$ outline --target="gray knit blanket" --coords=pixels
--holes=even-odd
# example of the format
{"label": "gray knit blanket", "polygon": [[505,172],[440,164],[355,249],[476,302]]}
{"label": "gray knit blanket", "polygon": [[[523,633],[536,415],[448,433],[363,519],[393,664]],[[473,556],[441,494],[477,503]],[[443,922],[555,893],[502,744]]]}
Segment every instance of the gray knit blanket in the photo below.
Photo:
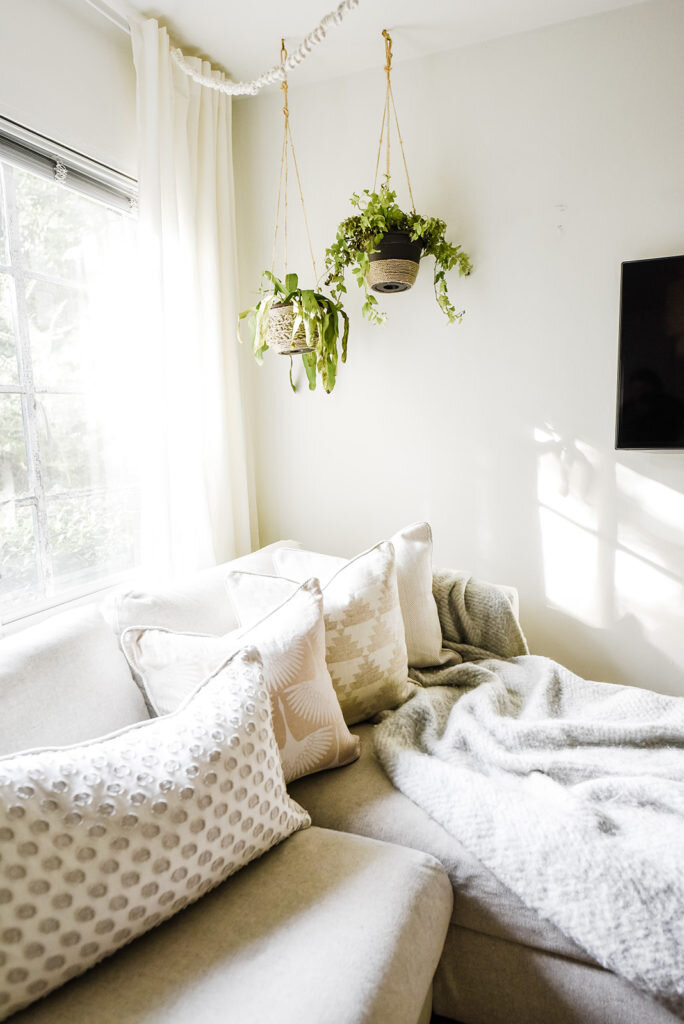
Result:
{"label": "gray knit blanket", "polygon": [[510,604],[496,588],[456,573],[436,573],[434,585],[446,650],[444,667],[411,673],[423,688],[404,706],[386,715],[375,730],[376,754],[395,786],[474,853],[517,896],[586,950],[597,961],[658,1000],[684,1021],[684,699],[664,696],[650,690],[583,680],[550,659],[531,656]]}

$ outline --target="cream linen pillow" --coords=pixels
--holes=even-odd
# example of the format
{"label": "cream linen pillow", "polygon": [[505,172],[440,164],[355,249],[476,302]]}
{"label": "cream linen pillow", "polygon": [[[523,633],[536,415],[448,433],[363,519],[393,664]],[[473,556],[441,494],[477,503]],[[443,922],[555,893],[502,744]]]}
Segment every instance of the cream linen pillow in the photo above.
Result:
{"label": "cream linen pillow", "polygon": [[[442,635],[436,603],[432,591],[432,535],[430,525],[425,522],[408,526],[396,533],[390,540],[395,549],[398,590],[405,631],[409,666],[419,668],[441,664]],[[323,586],[346,563],[345,559],[297,549],[274,551],[273,559],[277,573],[297,582],[316,576]]]}
{"label": "cream linen pillow", "polygon": [[0,1020],[82,972],[123,945],[173,915],[296,830],[310,825],[310,816],[287,795],[271,720],[271,710],[257,650],[247,647],[218,669],[174,714],[133,725],[109,736],[75,746],[35,750],[0,759],[0,852],[3,867],[0,896],[3,926],[0,953]]}
{"label": "cream linen pillow", "polygon": [[[326,638],[326,661],[347,725],[368,719],[380,711],[395,708],[413,694],[415,686],[408,681],[407,653],[396,578],[394,550],[391,543],[385,541],[342,566],[332,577],[322,591]],[[248,573],[230,572],[227,578],[228,589],[241,622],[247,626],[296,589],[297,583],[291,580]]]}
{"label": "cream linen pillow", "polygon": [[360,741],[346,727],[325,660],[325,628],[323,614],[323,600],[318,582],[310,579],[281,606],[252,628],[234,631],[220,637],[173,632],[163,629],[133,627],[124,631],[121,639],[123,650],[140,682],[153,711],[161,715],[172,711],[204,678],[233,652],[246,644],[255,645],[263,658],[265,683],[271,697],[274,729],[280,752],[286,782],[314,772],[347,764],[359,757]]}

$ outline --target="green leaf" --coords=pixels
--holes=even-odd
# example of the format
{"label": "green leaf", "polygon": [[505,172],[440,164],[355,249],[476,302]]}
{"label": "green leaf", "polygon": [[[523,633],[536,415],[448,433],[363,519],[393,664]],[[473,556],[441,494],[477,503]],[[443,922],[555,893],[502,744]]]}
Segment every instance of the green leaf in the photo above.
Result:
{"label": "green leaf", "polygon": [[310,353],[304,353],[302,356],[302,362],[304,366],[307,377],[310,390],[315,390],[316,385],[317,357],[315,351]]}

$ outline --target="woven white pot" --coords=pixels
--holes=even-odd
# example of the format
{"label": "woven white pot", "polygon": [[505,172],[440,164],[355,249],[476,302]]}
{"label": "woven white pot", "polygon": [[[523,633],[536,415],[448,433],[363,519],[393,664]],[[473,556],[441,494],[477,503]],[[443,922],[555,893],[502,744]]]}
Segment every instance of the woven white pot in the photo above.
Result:
{"label": "woven white pot", "polygon": [[283,305],[271,305],[269,313],[269,319],[266,337],[269,347],[278,354],[293,355],[314,351],[313,347],[307,345],[306,334],[303,325],[299,326],[293,339],[293,328],[295,317],[295,312],[292,304]]}

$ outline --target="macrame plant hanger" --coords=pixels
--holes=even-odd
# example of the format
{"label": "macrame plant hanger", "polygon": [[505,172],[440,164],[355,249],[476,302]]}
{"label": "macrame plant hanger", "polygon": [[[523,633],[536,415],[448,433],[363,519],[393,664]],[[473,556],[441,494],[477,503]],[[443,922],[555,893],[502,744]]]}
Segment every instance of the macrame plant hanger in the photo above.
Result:
{"label": "macrame plant hanger", "polygon": [[[282,210],[283,266],[283,280],[286,294],[297,288],[297,276],[288,273],[288,195],[290,154],[292,159],[303,217],[314,282],[318,279],[315,260],[290,121],[287,78],[285,74],[280,86],[283,96],[283,131],[280,168],[270,277],[274,282],[281,216]],[[277,353],[291,355],[313,352],[303,323],[297,324],[296,312],[292,304],[280,303],[271,303],[268,333],[268,344]],[[281,67],[285,69],[287,54],[284,38],[281,42]]]}
{"label": "macrame plant hanger", "polygon": [[[401,292],[411,288],[417,277],[422,248],[420,242],[411,241],[407,233],[389,229],[385,234],[375,252],[370,254],[370,264],[366,277],[367,283],[373,291],[385,293]],[[382,189],[391,189],[390,179],[391,165],[391,138],[392,118],[395,125],[411,203],[412,214],[416,213],[414,198],[391,82],[392,59],[392,41],[389,33],[385,28],[382,33],[385,43],[385,63],[386,85],[384,107],[374,175],[373,193],[376,192],[384,143],[385,149],[385,171]]]}
{"label": "macrame plant hanger", "polygon": [[405,152],[391,82],[392,58],[392,40],[388,31],[384,28],[382,32],[385,43],[385,58],[386,88],[381,127],[374,177],[373,189],[375,193],[379,173],[383,144],[384,140],[386,149],[386,168],[385,173],[386,183],[389,184],[390,178],[390,167],[391,145],[390,135],[391,119],[393,115],[400,148],[411,204],[412,212],[415,212],[415,205]]}

